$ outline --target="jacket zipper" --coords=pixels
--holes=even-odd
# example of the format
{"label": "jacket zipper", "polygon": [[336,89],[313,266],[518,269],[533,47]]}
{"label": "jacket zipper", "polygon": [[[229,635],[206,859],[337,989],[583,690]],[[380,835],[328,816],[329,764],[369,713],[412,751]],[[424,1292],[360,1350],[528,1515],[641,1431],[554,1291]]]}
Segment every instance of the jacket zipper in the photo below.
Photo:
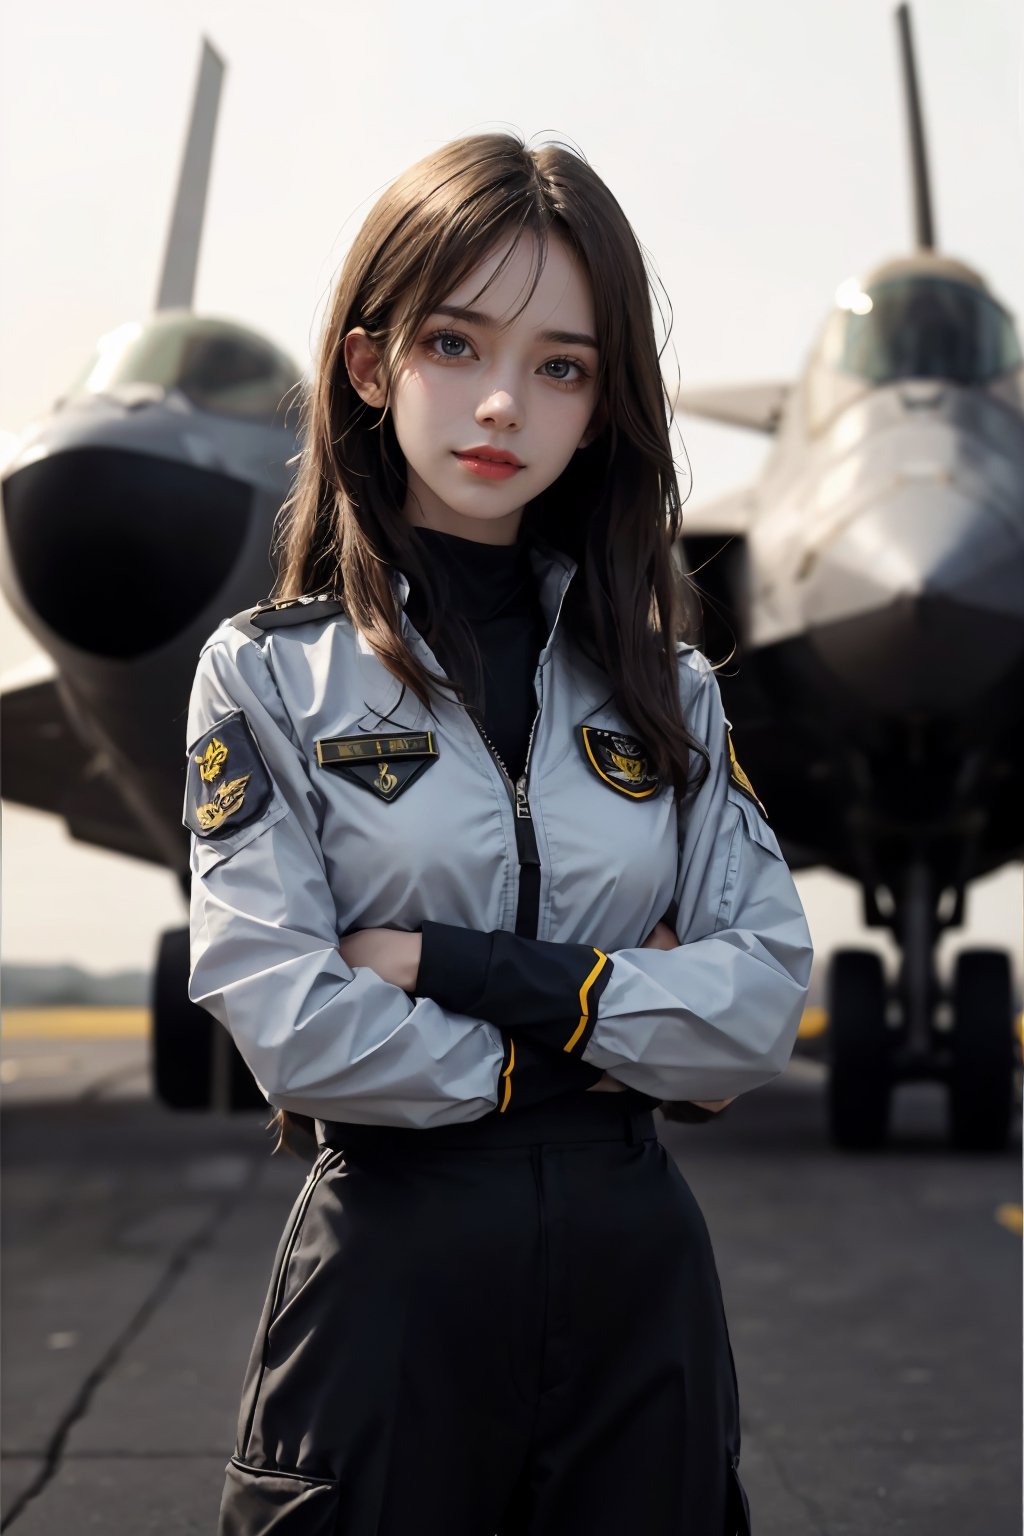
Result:
{"label": "jacket zipper", "polygon": [[[527,791],[530,757],[534,733],[542,708],[543,684],[541,680],[541,700],[530,728],[523,772],[518,780],[514,781],[475,710],[467,706],[467,712],[500,770],[509,793],[513,809],[520,874],[515,930],[518,935],[538,937],[541,872],[540,859]],[[546,645],[550,645],[558,624],[569,584],[568,580],[561,591],[555,616]]]}
{"label": "jacket zipper", "polygon": [[467,711],[502,774],[514,812],[517,852],[520,868],[519,892],[515,930],[517,934],[536,937],[538,929],[540,884],[540,861],[533,821],[527,794],[527,782],[530,754],[534,732],[540,713],[538,709],[530,729],[523,772],[517,781],[513,780],[501,756],[487,734],[482,721],[474,710],[467,707]]}
{"label": "jacket zipper", "polygon": [[[527,791],[530,755],[535,728],[541,711],[542,703],[536,712],[529,734],[523,774],[514,782],[499,753],[487,734],[482,721],[472,707],[464,706],[500,771],[509,794],[513,810],[520,875],[515,933],[536,938],[539,924],[540,860]],[[546,645],[550,645],[559,621],[569,584],[567,580],[560,595],[554,621]]]}

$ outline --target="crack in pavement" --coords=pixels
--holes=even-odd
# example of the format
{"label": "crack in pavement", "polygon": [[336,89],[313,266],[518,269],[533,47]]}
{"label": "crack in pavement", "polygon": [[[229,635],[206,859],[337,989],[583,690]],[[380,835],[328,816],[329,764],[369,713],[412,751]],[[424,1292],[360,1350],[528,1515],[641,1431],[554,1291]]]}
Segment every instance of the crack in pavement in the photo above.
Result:
{"label": "crack in pavement", "polygon": [[813,1524],[815,1536],[828,1536],[828,1527],[824,1512],[816,1500],[799,1489],[793,1482],[785,1465],[775,1447],[766,1440],[758,1447],[774,1467],[781,1483],[799,1505],[803,1506]]}
{"label": "crack in pavement", "polygon": [[194,1259],[210,1242],[219,1226],[234,1206],[251,1191],[266,1166],[265,1157],[251,1158],[248,1175],[241,1186],[228,1192],[216,1203],[207,1219],[175,1251],[148,1294],[97,1364],[83,1381],[69,1407],[58,1423],[43,1453],[41,1470],[14,1502],[0,1525],[0,1531],[6,1531],[58,1473],[64,1458],[64,1448],[72,1429],[86,1414],[96,1391],[104,1382],[127,1348],[166,1299]]}

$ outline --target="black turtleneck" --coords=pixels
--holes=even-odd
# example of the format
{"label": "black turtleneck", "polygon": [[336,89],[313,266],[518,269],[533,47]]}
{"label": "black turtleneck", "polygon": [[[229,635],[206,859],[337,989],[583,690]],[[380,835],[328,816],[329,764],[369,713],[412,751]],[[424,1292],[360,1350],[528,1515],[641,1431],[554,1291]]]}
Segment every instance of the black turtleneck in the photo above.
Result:
{"label": "black turtleneck", "polygon": [[[426,559],[447,582],[447,603],[466,618],[480,651],[483,670],[483,699],[468,699],[477,708],[486,730],[514,781],[523,771],[529,732],[537,710],[534,680],[539,652],[547,636],[530,558],[528,540],[523,531],[511,546],[484,543],[431,528],[413,526],[413,531]],[[449,677],[458,667],[458,658],[442,632],[436,648],[437,659]],[[422,594],[411,584],[406,610],[413,625],[421,630],[424,616]],[[469,686],[469,674],[458,679]]]}
{"label": "black turtleneck", "polygon": [[[492,948],[498,936],[426,920],[421,926],[422,948],[415,992],[472,1015],[475,1002],[490,1009],[495,994],[500,998],[507,1056],[501,1079],[511,1082],[511,1101],[517,1108],[561,1093],[585,1091],[602,1077],[601,1070],[562,1050],[560,1040],[534,1039],[528,1029],[519,1030],[519,1001],[527,1002],[522,1024],[531,1023],[539,994],[547,1028],[551,1012],[568,1019],[579,993],[578,969],[582,958],[592,970],[594,951],[588,947],[545,944],[508,935],[516,944],[511,965],[491,966]],[[430,528],[413,527],[426,559],[439,571],[442,602],[459,611],[467,620],[482,657],[483,699],[469,697],[513,780],[523,772],[529,734],[537,709],[534,678],[546,627],[523,529],[514,545],[486,544]],[[459,675],[459,660],[443,629],[434,649],[438,661],[448,676]],[[422,596],[411,580],[406,610],[411,623],[422,633],[425,617]],[[470,685],[469,673],[458,680]],[[453,1001],[444,1000],[454,986]]]}
{"label": "black turtleneck", "polygon": [[[425,920],[421,925],[422,952],[414,991],[455,1012],[479,1018],[499,1028],[506,1040],[506,1061],[501,1075],[515,1108],[560,1094],[585,1092],[604,1076],[601,1070],[582,1059],[596,1020],[599,1000],[614,966],[609,958],[595,976],[595,957],[603,953],[589,944],[553,942],[498,930],[486,932]],[[512,546],[486,544],[429,528],[412,529],[426,556],[448,581],[445,602],[465,616],[482,655],[484,698],[475,701],[486,730],[514,780],[523,770],[529,732],[538,708],[533,683],[546,628],[523,530]],[[407,614],[421,633],[424,619],[422,597],[410,580]],[[458,665],[442,629],[434,654],[449,677]],[[617,1096],[621,1108],[650,1107],[659,1101],[629,1088]],[[586,1030],[580,1030],[579,1000],[585,991],[590,1012]],[[714,1112],[694,1110],[695,1118]]]}

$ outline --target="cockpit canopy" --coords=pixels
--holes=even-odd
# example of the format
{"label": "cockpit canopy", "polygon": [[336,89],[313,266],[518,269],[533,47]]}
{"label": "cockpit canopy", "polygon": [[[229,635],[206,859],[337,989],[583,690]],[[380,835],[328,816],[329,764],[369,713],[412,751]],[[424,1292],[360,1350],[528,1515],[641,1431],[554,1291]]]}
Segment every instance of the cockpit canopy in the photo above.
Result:
{"label": "cockpit canopy", "polygon": [[839,291],[839,307],[829,317],[822,334],[818,361],[826,367],[876,385],[903,379],[935,378],[964,385],[984,384],[1023,365],[1013,318],[987,293],[973,285],[946,277],[915,273],[879,281],[862,290],[855,280]]}
{"label": "cockpit canopy", "polygon": [[103,337],[88,365],[63,398],[70,401],[88,394],[114,393],[126,386],[147,384],[160,389],[177,389],[199,409],[234,418],[280,423],[293,398],[292,394],[301,372],[286,354],[255,332],[231,322],[168,311],[144,323],[126,323]]}

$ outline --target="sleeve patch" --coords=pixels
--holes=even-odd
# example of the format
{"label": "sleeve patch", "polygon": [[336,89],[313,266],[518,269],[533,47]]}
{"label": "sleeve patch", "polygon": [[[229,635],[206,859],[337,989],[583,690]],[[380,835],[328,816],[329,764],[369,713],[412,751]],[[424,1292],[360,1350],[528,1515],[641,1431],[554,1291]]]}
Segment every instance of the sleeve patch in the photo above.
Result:
{"label": "sleeve patch", "polygon": [[273,795],[273,784],[245,715],[239,709],[218,722],[189,749],[184,824],[203,840],[217,838],[253,821],[264,812]]}

